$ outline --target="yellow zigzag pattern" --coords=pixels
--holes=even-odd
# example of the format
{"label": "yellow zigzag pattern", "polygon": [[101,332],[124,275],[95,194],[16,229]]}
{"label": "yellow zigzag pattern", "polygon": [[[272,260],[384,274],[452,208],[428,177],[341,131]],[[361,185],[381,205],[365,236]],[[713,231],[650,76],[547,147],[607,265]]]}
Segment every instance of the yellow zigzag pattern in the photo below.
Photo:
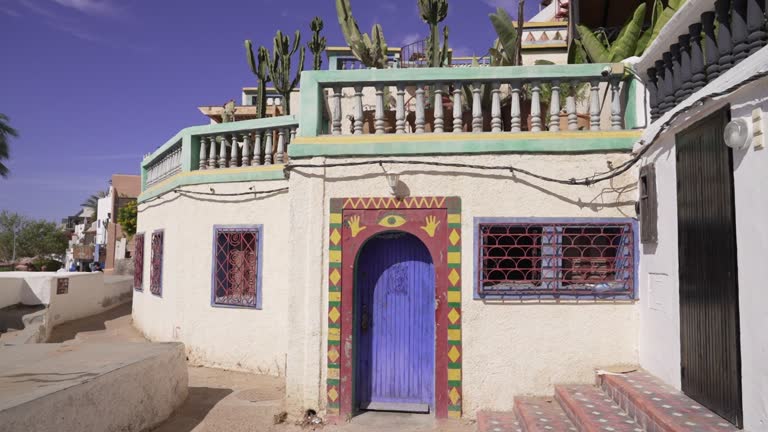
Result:
{"label": "yellow zigzag pattern", "polygon": [[444,205],[445,197],[408,197],[403,199],[391,198],[348,198],[344,203],[343,209],[396,209],[403,208],[407,209],[442,208]]}

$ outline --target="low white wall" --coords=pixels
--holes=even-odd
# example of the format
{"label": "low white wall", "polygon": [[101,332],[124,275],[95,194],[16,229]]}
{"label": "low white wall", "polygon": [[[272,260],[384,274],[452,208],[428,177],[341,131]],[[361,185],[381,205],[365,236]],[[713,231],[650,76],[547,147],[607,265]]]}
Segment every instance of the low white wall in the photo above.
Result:
{"label": "low white wall", "polygon": [[[289,253],[288,195],[284,193],[265,197],[194,198],[170,193],[157,200],[139,206],[138,231],[145,234],[143,290],[134,292],[133,303],[134,324],[149,339],[155,341],[181,341],[185,344],[189,361],[194,364],[284,376],[288,328],[287,304],[290,287],[288,276],[293,268]],[[216,307],[211,305],[213,233],[213,225],[263,225],[260,240],[263,253],[259,258],[261,268],[262,309]],[[163,282],[162,297],[150,293],[151,238],[153,230],[164,228]],[[252,184],[258,190],[274,190],[286,185],[285,180],[254,183],[218,184],[212,186],[218,193],[247,192]],[[208,192],[210,185],[185,186],[185,189]]]}
{"label": "low white wall", "polygon": [[[132,278],[128,277],[105,276],[100,272],[90,273],[9,272],[0,274],[0,308],[20,303],[27,305],[48,305],[46,325],[53,326],[65,322],[98,314],[113,308],[130,300],[132,292]],[[58,279],[69,279],[68,290],[63,294],[57,294]]]}
{"label": "low white wall", "polygon": [[[644,245],[642,249],[640,283],[640,360],[643,367],[677,388],[681,388],[680,353],[679,290],[675,135],[698,120],[730,104],[732,120],[740,117],[751,121],[752,109],[762,109],[764,131],[768,123],[768,80],[764,79],[747,86],[731,96],[710,102],[681,116],[672,127],[660,135],[651,152],[646,157],[644,163],[652,161],[656,167],[659,224],[659,240],[657,245]],[[765,311],[768,295],[764,287],[768,274],[765,258],[768,253],[768,192],[765,187],[768,169],[768,149],[758,150],[752,148],[734,151],[734,183],[738,270],[742,389],[744,424],[746,430],[762,431],[768,428],[768,348],[768,315]]]}

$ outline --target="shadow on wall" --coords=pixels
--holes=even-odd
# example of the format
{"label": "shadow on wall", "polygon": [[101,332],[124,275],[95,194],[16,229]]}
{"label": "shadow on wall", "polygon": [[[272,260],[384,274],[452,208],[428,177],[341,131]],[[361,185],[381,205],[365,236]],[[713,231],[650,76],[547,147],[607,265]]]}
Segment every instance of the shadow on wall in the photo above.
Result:
{"label": "shadow on wall", "polygon": [[126,303],[100,314],[73,321],[63,323],[54,327],[48,340],[49,343],[59,343],[75,339],[78,333],[85,332],[103,331],[107,329],[107,322],[131,315],[131,303]]}

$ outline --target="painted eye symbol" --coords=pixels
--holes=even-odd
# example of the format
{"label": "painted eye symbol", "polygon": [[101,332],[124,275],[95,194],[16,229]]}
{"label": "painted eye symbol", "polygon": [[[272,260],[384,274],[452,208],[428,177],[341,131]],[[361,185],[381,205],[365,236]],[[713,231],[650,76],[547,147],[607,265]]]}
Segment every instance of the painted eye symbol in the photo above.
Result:
{"label": "painted eye symbol", "polygon": [[381,218],[378,222],[379,225],[383,227],[394,228],[404,225],[408,221],[403,217],[399,215],[393,214],[391,215],[387,215]]}

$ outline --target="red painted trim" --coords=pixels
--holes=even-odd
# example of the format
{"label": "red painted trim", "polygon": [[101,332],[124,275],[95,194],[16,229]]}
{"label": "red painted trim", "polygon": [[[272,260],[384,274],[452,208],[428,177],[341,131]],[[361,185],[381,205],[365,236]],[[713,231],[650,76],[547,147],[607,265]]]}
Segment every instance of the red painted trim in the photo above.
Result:
{"label": "red painted trim", "polygon": [[[358,254],[367,240],[379,233],[387,231],[403,231],[416,236],[426,245],[432,257],[435,271],[435,293],[438,304],[435,313],[436,326],[435,375],[435,405],[436,417],[443,418],[448,417],[448,406],[450,402],[448,396],[448,313],[447,294],[449,269],[447,263],[447,256],[449,242],[448,211],[445,197],[435,197],[423,198],[416,197],[401,202],[388,198],[357,198],[345,199],[342,214],[342,273],[340,387],[340,416],[344,417],[354,412],[353,383],[353,319],[355,264]],[[401,216],[407,221],[395,227],[381,226],[382,221],[393,215]],[[432,237],[423,228],[426,224],[426,217],[434,217],[439,223]],[[349,224],[352,217],[359,220],[359,225],[366,228],[353,234]]]}

